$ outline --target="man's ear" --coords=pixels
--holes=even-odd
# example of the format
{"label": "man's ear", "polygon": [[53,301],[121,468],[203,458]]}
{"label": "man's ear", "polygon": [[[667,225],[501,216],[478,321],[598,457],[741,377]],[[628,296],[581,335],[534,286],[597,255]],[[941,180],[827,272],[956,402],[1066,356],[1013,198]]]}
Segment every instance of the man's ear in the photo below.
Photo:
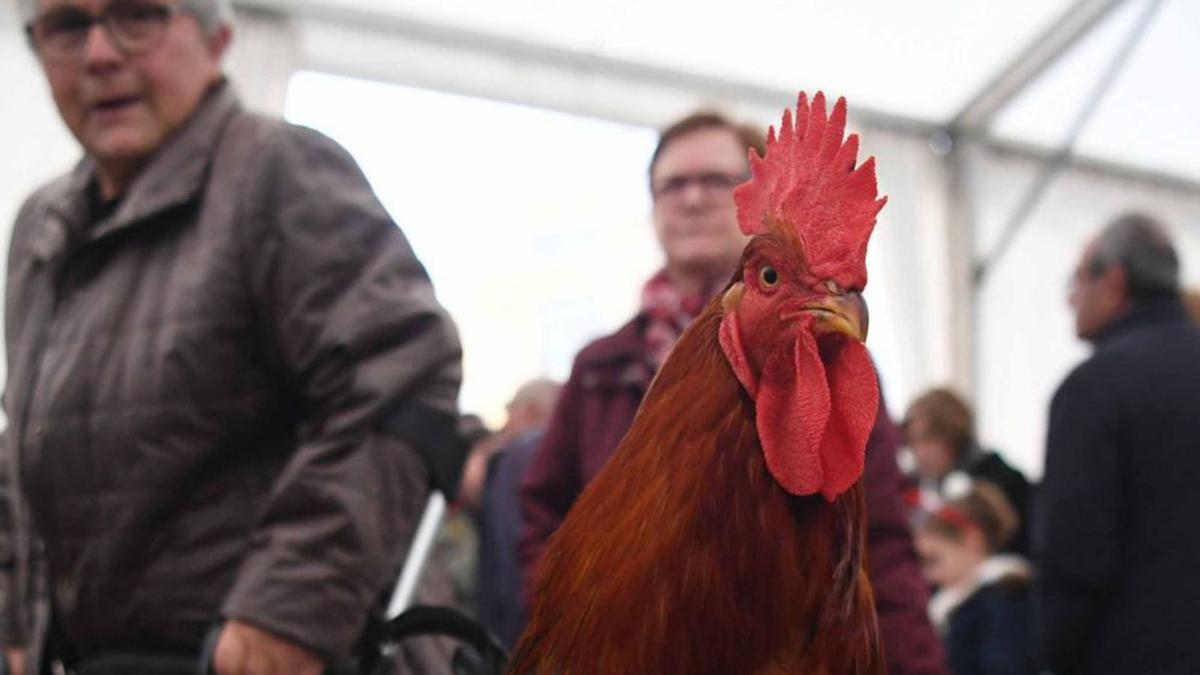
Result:
{"label": "man's ear", "polygon": [[231,25],[227,23],[218,27],[207,39],[208,48],[211,55],[219,62],[226,56],[233,39],[233,29]]}
{"label": "man's ear", "polygon": [[1115,299],[1118,306],[1123,307],[1128,303],[1129,299],[1128,273],[1123,264],[1110,264],[1107,269],[1103,272],[1102,277],[1103,283],[1107,292]]}

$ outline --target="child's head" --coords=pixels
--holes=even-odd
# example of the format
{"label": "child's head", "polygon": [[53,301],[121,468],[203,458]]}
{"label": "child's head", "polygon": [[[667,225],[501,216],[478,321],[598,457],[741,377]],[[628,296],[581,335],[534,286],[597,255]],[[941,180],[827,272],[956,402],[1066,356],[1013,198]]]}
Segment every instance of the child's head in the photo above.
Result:
{"label": "child's head", "polygon": [[963,496],[948,502],[925,518],[917,528],[915,542],[926,577],[931,583],[941,586],[953,585],[967,578],[981,563],[1008,543],[1016,533],[1020,518],[1003,493],[992,484],[980,481],[973,484],[969,492]]}
{"label": "child's head", "polygon": [[913,401],[906,412],[902,425],[917,473],[921,478],[941,480],[957,466],[974,441],[972,413],[965,400],[949,389],[937,388],[928,391]]}

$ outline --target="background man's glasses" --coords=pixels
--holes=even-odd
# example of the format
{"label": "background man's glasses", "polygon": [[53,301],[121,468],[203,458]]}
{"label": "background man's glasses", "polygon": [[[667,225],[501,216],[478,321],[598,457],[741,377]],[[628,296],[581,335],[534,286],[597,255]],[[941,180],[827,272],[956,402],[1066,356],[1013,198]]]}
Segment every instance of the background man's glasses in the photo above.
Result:
{"label": "background man's glasses", "polygon": [[97,16],[76,7],[58,7],[48,10],[26,25],[26,31],[33,46],[44,61],[62,64],[82,62],[92,27],[98,24],[104,28],[114,45],[126,55],[135,56],[150,52],[162,44],[170,21],[183,8],[178,4],[164,4],[146,0],[116,0]]}
{"label": "background man's glasses", "polygon": [[730,174],[715,172],[693,174],[669,177],[657,184],[652,186],[652,195],[659,200],[676,200],[682,197],[690,184],[697,184],[705,194],[719,194],[732,192],[735,187],[749,179],[748,174]]}

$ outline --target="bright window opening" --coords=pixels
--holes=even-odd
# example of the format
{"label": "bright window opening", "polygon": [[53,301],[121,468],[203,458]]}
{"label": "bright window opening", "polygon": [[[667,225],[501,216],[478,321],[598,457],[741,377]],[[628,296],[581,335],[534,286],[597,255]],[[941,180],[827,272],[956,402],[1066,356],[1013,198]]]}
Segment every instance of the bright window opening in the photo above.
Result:
{"label": "bright window opening", "polygon": [[290,81],[285,114],[287,120],[316,129],[339,141],[357,159],[383,203],[409,239],[432,278],[439,297],[458,323],[466,352],[462,410],[481,413],[491,424],[504,421],[504,405],[521,383],[538,375],[566,379],[574,355],[587,340],[616,329],[636,311],[640,286],[662,262],[650,225],[646,167],[657,137],[652,130],[511,104],[303,71]]}

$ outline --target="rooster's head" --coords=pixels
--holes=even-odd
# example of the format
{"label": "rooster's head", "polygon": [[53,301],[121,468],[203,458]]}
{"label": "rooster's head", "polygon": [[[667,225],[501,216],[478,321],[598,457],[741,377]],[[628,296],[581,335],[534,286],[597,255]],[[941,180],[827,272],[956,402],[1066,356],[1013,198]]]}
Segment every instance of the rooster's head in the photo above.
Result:
{"label": "rooster's head", "polygon": [[862,473],[866,442],[876,417],[879,393],[874,368],[864,345],[869,317],[861,293],[867,281],[865,254],[878,212],[887,200],[878,197],[873,157],[857,167],[858,136],[843,139],[846,116],[845,99],[839,99],[827,117],[824,94],[818,93],[810,103],[802,92],[793,122],[791,111],[785,112],[778,136],[772,128],[763,158],[751,151],[751,179],[734,192],[742,231],[753,236],[743,255],[740,277],[726,293],[719,342],[739,381],[755,401],[757,429],[769,470],[784,489],[795,495],[821,494],[830,502],[854,484]]}

